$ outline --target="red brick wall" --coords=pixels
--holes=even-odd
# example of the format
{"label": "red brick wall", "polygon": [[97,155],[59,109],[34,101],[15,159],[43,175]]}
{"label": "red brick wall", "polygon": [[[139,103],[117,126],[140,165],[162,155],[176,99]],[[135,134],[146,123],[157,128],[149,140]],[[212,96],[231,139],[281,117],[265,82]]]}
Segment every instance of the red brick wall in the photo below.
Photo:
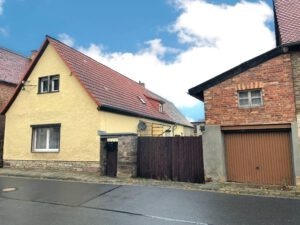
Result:
{"label": "red brick wall", "polygon": [[[285,123],[295,121],[295,107],[294,92],[292,74],[291,58],[289,54],[285,54],[272,59],[246,71],[206,90],[204,93],[204,97],[206,117],[206,124],[211,125],[236,125],[259,124]],[[238,103],[238,95],[237,91],[241,90],[256,89],[258,88],[262,90],[263,100],[263,105],[258,107],[250,108],[239,108]]]}
{"label": "red brick wall", "polygon": [[0,109],[6,104],[14,92],[16,87],[15,85],[9,85],[5,83],[0,82]]}

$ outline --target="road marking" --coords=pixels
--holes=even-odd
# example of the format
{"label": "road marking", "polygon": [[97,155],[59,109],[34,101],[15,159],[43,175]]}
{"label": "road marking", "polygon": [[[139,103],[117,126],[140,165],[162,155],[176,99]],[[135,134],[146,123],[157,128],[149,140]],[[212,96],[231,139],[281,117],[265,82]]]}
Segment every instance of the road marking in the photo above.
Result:
{"label": "road marking", "polygon": [[7,187],[9,188],[4,188],[0,190],[3,192],[10,192],[15,191],[18,189],[14,187]]}
{"label": "road marking", "polygon": [[202,225],[210,225],[206,223],[204,223],[193,221],[183,220],[170,218],[166,217],[162,217],[149,215],[144,215],[144,216],[156,219],[157,219],[173,222],[178,222],[191,224]]}
{"label": "road marking", "polygon": [[81,206],[81,207],[86,208],[98,210],[112,212],[123,214],[127,214],[128,215],[144,217],[161,220],[168,221],[176,223],[184,223],[188,224],[203,225],[212,225],[214,224],[201,223],[201,222],[185,220],[171,218],[167,217],[163,217],[150,215],[139,213],[130,212],[126,211],[110,209],[105,208],[101,208],[85,206]]}

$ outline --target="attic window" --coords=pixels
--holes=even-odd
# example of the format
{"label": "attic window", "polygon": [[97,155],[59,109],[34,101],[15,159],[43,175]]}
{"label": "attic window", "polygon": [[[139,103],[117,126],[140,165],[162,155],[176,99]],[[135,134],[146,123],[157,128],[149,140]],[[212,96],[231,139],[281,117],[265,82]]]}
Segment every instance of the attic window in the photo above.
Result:
{"label": "attic window", "polygon": [[58,92],[59,90],[59,75],[52,75],[50,76],[40,77],[39,80],[39,84],[38,88],[39,88],[38,92],[41,93]]}
{"label": "attic window", "polygon": [[144,104],[146,104],[145,100],[139,96],[137,96],[140,101]]}
{"label": "attic window", "polygon": [[163,110],[163,105],[160,103],[159,102],[158,108],[159,112],[161,112],[162,114]]}
{"label": "attic window", "polygon": [[257,90],[253,90],[239,91],[238,93],[239,103],[239,107],[252,107],[261,106],[263,103],[262,98],[262,94],[260,89],[255,89]]}

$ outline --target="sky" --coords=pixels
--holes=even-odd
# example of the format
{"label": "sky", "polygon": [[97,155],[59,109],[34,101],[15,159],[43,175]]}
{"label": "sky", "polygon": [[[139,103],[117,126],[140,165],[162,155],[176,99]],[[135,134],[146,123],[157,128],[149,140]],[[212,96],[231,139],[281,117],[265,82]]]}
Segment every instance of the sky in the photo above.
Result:
{"label": "sky", "polygon": [[187,94],[189,89],[225,71],[275,47],[274,23],[272,5],[272,0],[125,0],[87,0],[83,1],[67,0],[0,0],[0,46],[14,51],[26,56],[30,56],[32,50],[39,49],[46,35],[50,35],[134,80],[144,82],[149,89],[173,102],[190,121],[205,119],[203,103]]}

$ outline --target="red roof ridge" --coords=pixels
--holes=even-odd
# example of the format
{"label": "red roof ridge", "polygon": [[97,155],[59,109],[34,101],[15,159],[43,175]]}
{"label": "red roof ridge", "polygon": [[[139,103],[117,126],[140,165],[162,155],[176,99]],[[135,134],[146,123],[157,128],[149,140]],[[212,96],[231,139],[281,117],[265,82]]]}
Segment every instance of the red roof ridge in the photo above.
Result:
{"label": "red roof ridge", "polygon": [[108,69],[113,71],[117,73],[127,79],[140,85],[141,86],[143,86],[138,83],[138,82],[117,71],[106,65],[96,60],[90,56],[85,54],[78,50],[73,47],[70,46],[57,39],[52,37],[53,36],[46,35],[46,38],[51,39],[62,44],[71,49],[75,51],[83,56],[88,58],[96,63],[97,63],[107,68]]}
{"label": "red roof ridge", "polygon": [[0,49],[2,49],[6,51],[19,56],[26,59],[30,60],[30,57],[27,57],[13,50],[0,46]]}

